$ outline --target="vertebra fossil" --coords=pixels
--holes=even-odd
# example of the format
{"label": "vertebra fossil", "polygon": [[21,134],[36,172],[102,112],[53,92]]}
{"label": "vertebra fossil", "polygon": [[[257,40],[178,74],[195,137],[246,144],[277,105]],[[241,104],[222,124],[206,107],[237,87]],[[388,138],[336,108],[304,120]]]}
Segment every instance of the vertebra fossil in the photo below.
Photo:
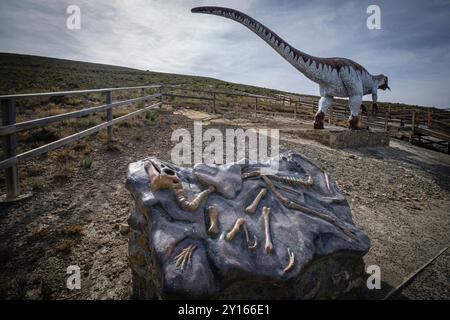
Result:
{"label": "vertebra fossil", "polygon": [[218,234],[219,232],[219,226],[218,213],[216,207],[212,206],[211,205],[208,209],[209,216],[210,220],[210,226],[208,230],[208,234],[213,235]]}
{"label": "vertebra fossil", "polygon": [[176,261],[176,268],[181,267],[182,271],[183,270],[186,264],[190,261],[191,261],[193,251],[197,248],[196,246],[192,244],[183,249],[180,254],[179,254],[175,257]]}
{"label": "vertebra fossil", "polygon": [[289,258],[289,262],[287,266],[283,269],[283,273],[285,273],[291,270],[293,267],[295,263],[295,256],[293,252],[288,248],[287,249]]}
{"label": "vertebra fossil", "polygon": [[244,173],[242,176],[243,179],[265,176],[275,181],[276,181],[293,186],[312,186],[314,183],[313,178],[309,175],[307,179],[302,179],[292,176],[288,176],[268,174],[263,174],[259,171],[251,171],[253,172]]}
{"label": "vertebra fossil", "polygon": [[245,209],[245,212],[248,214],[254,214],[256,211],[259,204],[262,199],[266,194],[268,189],[262,188],[251,204]]}
{"label": "vertebra fossil", "polygon": [[263,209],[262,213],[264,218],[265,232],[265,240],[266,238],[265,247],[265,252],[266,254],[270,254],[271,253],[273,249],[273,245],[271,240],[270,231],[270,214],[271,210],[270,208],[265,206]]}
{"label": "vertebra fossil", "polygon": [[268,175],[267,175],[270,179],[287,184],[293,186],[312,186],[314,183],[313,179],[310,175],[306,180],[291,176]]}
{"label": "vertebra fossil", "polygon": [[195,198],[193,200],[189,201],[186,193],[183,189],[175,189],[176,201],[179,207],[184,210],[187,211],[194,211],[198,209],[200,205],[209,195],[210,194],[215,191],[215,187],[211,186],[205,190],[197,194]]}

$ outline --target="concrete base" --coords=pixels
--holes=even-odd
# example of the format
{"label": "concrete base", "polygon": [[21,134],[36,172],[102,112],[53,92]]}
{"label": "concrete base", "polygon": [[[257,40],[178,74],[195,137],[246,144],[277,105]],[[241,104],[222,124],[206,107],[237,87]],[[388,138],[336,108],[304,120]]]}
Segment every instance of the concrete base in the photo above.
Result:
{"label": "concrete base", "polygon": [[286,130],[285,132],[296,134],[302,138],[314,140],[333,148],[347,148],[370,147],[381,147],[389,145],[390,137],[389,133],[380,131],[377,132],[365,130],[359,130],[355,131],[342,128],[334,127],[332,128],[326,128],[321,130],[309,129],[300,129]]}

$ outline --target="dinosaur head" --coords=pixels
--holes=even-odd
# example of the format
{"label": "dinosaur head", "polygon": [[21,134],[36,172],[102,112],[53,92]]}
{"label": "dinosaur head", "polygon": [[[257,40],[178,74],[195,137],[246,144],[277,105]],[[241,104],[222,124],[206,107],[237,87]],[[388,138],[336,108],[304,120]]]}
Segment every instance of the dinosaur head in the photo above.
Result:
{"label": "dinosaur head", "polygon": [[388,89],[391,90],[388,84],[388,77],[382,74],[376,76],[376,78],[378,82],[378,88],[384,91],[384,90]]}

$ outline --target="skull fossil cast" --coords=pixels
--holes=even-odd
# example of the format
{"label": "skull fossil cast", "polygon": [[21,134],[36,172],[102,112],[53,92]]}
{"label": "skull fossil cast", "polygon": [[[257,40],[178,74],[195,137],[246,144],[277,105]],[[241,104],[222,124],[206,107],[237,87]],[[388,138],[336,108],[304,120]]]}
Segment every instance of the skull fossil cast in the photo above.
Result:
{"label": "skull fossil cast", "polygon": [[152,190],[154,191],[162,189],[181,189],[182,185],[181,181],[176,174],[174,170],[162,163],[156,163],[150,160],[145,166],[145,168],[150,178],[151,186]]}

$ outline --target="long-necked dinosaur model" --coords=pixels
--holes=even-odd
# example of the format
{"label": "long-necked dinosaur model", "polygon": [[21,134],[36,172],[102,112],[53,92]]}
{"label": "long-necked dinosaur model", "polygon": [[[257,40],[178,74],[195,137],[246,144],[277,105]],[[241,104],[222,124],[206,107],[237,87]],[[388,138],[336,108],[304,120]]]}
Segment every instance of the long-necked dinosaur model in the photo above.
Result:
{"label": "long-necked dinosaur model", "polygon": [[293,47],[267,27],[245,14],[236,10],[222,7],[197,7],[190,10],[194,13],[202,13],[216,15],[225,17],[241,23],[255,33],[275,50],[293,66],[311,80],[319,84],[320,92],[319,109],[315,116],[314,129],[323,129],[325,114],[332,101],[333,97],[349,97],[348,105],[351,111],[349,122],[349,129],[358,129],[358,117],[363,95],[372,94],[373,105],[376,107],[378,89],[384,90],[389,89],[388,82],[388,77],[382,74],[378,75],[372,75],[363,67],[359,64],[351,60],[344,58],[326,58],[316,57],[305,53]]}

